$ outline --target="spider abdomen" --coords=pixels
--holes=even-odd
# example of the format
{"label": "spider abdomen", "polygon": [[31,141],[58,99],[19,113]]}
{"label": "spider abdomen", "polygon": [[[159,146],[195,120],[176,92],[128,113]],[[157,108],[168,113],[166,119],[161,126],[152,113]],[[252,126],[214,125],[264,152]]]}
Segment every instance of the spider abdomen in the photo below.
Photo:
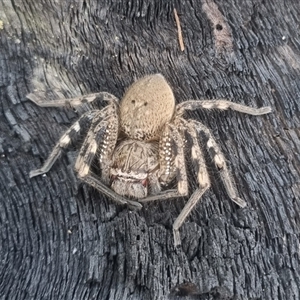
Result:
{"label": "spider abdomen", "polygon": [[143,78],[132,84],[121,101],[120,106],[120,122],[121,130],[130,138],[138,140],[150,141],[151,140],[159,139],[161,133],[164,128],[164,125],[172,119],[175,107],[175,99],[171,88],[165,79],[161,74],[155,74]]}
{"label": "spider abdomen", "polygon": [[149,192],[148,189],[151,184],[149,175],[151,175],[159,169],[158,150],[158,142],[146,142],[130,139],[120,140],[113,154],[112,165],[110,171],[110,175],[112,182],[111,187],[116,193],[133,198],[143,198],[147,196]]}

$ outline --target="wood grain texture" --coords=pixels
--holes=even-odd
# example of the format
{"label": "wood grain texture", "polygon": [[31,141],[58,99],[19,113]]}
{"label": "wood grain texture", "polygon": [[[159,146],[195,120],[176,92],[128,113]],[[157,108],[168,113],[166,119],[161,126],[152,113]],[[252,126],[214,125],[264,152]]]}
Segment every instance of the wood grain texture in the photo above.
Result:
{"label": "wood grain texture", "polygon": [[[1,0],[0,5],[0,226],[1,233],[0,259],[0,299],[267,299],[300,299],[300,244],[300,43],[299,24],[300,4],[294,0],[255,1],[220,0],[184,1],[105,1]],[[39,108],[25,98],[25,94],[42,91],[49,100],[107,90],[120,98],[128,86],[137,78],[157,72],[162,73],[174,89],[177,102],[198,98],[206,99],[227,98],[238,103],[260,107],[270,105],[275,112],[266,116],[254,117],[233,112],[201,111],[189,114],[193,118],[200,119],[212,130],[226,157],[238,186],[239,194],[249,205],[241,210],[229,199],[216,171],[210,167],[213,186],[204,196],[181,229],[183,244],[181,249],[174,249],[171,225],[183,207],[186,199],[149,203],[138,213],[117,205],[92,189],[77,182],[72,169],[75,151],[63,156],[45,176],[29,179],[29,171],[41,165],[62,133],[78,118],[78,113],[61,108]],[[178,48],[177,31],[173,13],[175,7],[179,15],[185,48],[184,53]],[[195,187],[196,181],[191,177],[190,188]]]}

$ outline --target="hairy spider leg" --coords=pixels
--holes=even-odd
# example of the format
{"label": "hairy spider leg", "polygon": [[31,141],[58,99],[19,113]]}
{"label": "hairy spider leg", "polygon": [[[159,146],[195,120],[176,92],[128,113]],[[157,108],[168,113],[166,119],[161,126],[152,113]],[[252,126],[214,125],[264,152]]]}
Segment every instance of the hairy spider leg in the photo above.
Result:
{"label": "hairy spider leg", "polygon": [[182,118],[180,118],[180,120],[183,125],[185,129],[185,131],[191,139],[192,143],[191,152],[192,163],[194,167],[195,172],[197,176],[198,183],[201,188],[205,188],[206,186],[210,186],[210,182],[209,175],[207,170],[206,163],[203,152],[199,143],[199,136],[194,124],[190,123],[190,120],[186,120]]}
{"label": "hairy spider leg", "polygon": [[[181,244],[179,230],[186,218],[202,196],[210,186],[210,181],[203,154],[198,142],[197,133],[193,125],[190,124],[180,117],[180,121],[186,133],[191,137],[193,144],[191,148],[192,160],[196,170],[199,187],[191,196],[178,217],[176,219],[173,225],[174,244],[177,246]],[[165,154],[160,157],[161,161],[171,153],[169,153],[172,148],[176,149],[174,157],[174,164],[176,168],[176,176],[178,183],[178,189],[174,191],[174,189],[161,192],[157,195],[150,196],[139,200],[139,202],[146,202],[156,200],[164,200],[177,197],[187,196],[188,194],[187,176],[185,167],[184,148],[182,137],[174,125],[168,125],[164,131],[168,133],[163,135],[165,142],[170,143],[166,145],[170,147],[172,141],[176,147],[166,148]],[[165,172],[168,174],[171,169],[166,165],[162,163],[164,167],[162,174]],[[170,135],[174,138],[169,139]]]}
{"label": "hairy spider leg", "polygon": [[107,106],[101,110],[95,110],[89,111],[85,113],[65,132],[56,145],[42,167],[40,169],[34,170],[29,173],[30,178],[43,174],[49,171],[55,162],[60,156],[62,154],[62,150],[67,149],[73,142],[73,144],[79,139],[80,135],[88,130],[91,125],[96,123],[100,121],[105,116],[113,110],[117,110],[117,104],[112,100],[111,105]]}
{"label": "hairy spider leg", "polygon": [[259,115],[263,115],[271,112],[272,111],[271,107],[267,106],[268,107],[255,108],[233,102],[223,99],[217,99],[215,100],[189,100],[181,103],[176,106],[177,113],[178,115],[182,115],[183,114],[185,110],[208,109],[216,109],[225,110],[229,109],[247,114],[258,116]]}
{"label": "hairy spider leg", "polygon": [[218,170],[220,172],[221,178],[225,186],[227,193],[231,199],[233,201],[242,208],[246,206],[246,202],[237,195],[237,191],[236,187],[229,170],[227,166],[225,158],[220,148],[209,129],[200,122],[194,120],[190,120],[195,128],[196,128],[200,135],[204,136],[206,139],[206,146],[210,155]]}
{"label": "hairy spider leg", "polygon": [[[81,133],[86,131],[90,126],[93,121],[93,118],[97,115],[98,118],[102,118],[110,108],[108,106],[101,110],[101,112],[99,115],[99,110],[95,110],[87,109],[88,111],[83,114],[63,135],[58,142],[45,162],[43,166],[39,169],[31,171],[29,175],[30,178],[43,174],[49,171],[55,162],[61,154],[63,149],[67,149],[70,144],[76,142]],[[34,93],[28,94],[26,97],[37,105],[41,107],[63,107],[65,106],[75,108],[80,106],[84,106],[84,104],[93,102],[93,107],[98,108],[100,107],[100,102],[105,101],[109,101],[114,108],[117,109],[119,100],[113,95],[109,93],[105,92],[90,94],[74,98],[66,99],[61,99],[50,101],[44,98],[44,91],[40,97],[38,95],[40,94]]]}
{"label": "hairy spider leg", "polygon": [[77,108],[82,105],[88,103],[92,104],[93,108],[97,108],[97,109],[101,108],[101,102],[106,101],[112,101],[118,104],[119,100],[119,99],[113,95],[107,92],[98,92],[100,93],[96,93],[84,95],[78,97],[66,99],[50,100],[45,100],[43,96],[39,96],[39,93],[31,93],[26,96],[26,98],[27,98],[36,104],[41,107],[66,107]]}
{"label": "hairy spider leg", "polygon": [[174,165],[174,145],[172,145],[171,135],[172,129],[167,125],[164,130],[159,141],[159,171],[158,176],[160,180],[163,184],[167,184],[173,180],[173,179],[176,175],[176,169]]}
{"label": "hairy spider leg", "polygon": [[184,152],[184,145],[183,138],[175,125],[171,124],[169,125],[172,129],[172,130],[171,134],[173,138],[175,147],[174,148],[174,162],[176,169],[177,188],[178,192],[179,195],[184,196],[188,195],[188,187],[187,174],[185,161]]}
{"label": "hairy spider leg", "polygon": [[118,106],[113,102],[101,110],[98,110],[98,113],[95,117],[84,141],[81,147],[78,157],[76,161],[75,166],[76,171],[80,174],[88,173],[90,169],[92,163],[96,155],[101,169],[101,177],[106,185],[109,183],[109,169],[111,164],[112,156],[117,141],[118,135],[119,122],[118,117]]}
{"label": "hairy spider leg", "polygon": [[[111,160],[111,156],[116,144],[118,133],[118,119],[116,110],[110,110],[110,113],[106,115],[106,117],[99,122],[98,118],[96,118],[91,127],[86,138],[83,143],[79,154],[75,164],[75,170],[82,181],[92,186],[109,197],[116,202],[120,204],[127,204],[132,208],[139,209],[143,206],[140,203],[126,199],[116,193],[107,187],[104,183],[99,180],[98,176],[91,171],[91,165],[96,155],[99,154],[99,159],[102,172],[108,172]],[[107,173],[104,177],[109,175]]]}
{"label": "hairy spider leg", "polygon": [[[54,148],[43,166],[39,169],[30,172],[30,177],[32,177],[43,174],[49,171],[60,155],[63,149],[65,149],[73,142],[75,142],[75,138],[74,131],[78,133],[83,126],[88,129],[92,123],[95,124],[99,123],[105,115],[108,116],[107,110],[111,112],[111,107],[107,106],[101,110],[91,110],[88,106],[89,111],[83,114],[78,121],[73,124],[65,133]],[[101,93],[90,94],[79,97],[68,99],[60,99],[53,101],[48,101],[34,94],[30,94],[25,96],[30,100],[39,106],[44,107],[63,107],[65,106],[75,108],[89,104],[93,104],[92,107],[100,108],[101,101],[109,101],[113,107],[113,110],[116,112],[119,100],[112,94],[105,92],[99,92]],[[124,199],[113,191],[98,179],[98,178],[95,174],[89,173],[87,176],[81,179],[105,194],[117,202],[123,204],[127,204],[132,208],[136,209],[136,208],[140,209],[143,206],[137,202]],[[102,173],[105,181],[107,181],[108,176],[106,167],[104,162],[106,161],[104,156],[100,152],[99,161],[103,165]],[[83,158],[79,156],[76,160],[78,169],[79,160]],[[86,142],[81,149],[87,149]],[[115,144],[109,145],[114,149]],[[84,163],[81,167],[85,167]],[[86,137],[85,142],[88,141]]]}
{"label": "hairy spider leg", "polygon": [[[166,200],[172,198],[187,196],[188,194],[188,189],[186,168],[185,164],[184,151],[184,145],[183,140],[178,130],[175,125],[171,124],[166,124],[165,131],[169,132],[169,135],[164,135],[170,143],[171,148],[174,154],[169,154],[174,157],[175,174],[177,182],[177,189],[170,189],[159,193],[155,195],[148,196],[138,200],[142,203],[156,200]],[[162,152],[159,159],[162,166],[164,166],[166,158],[170,155]],[[170,181],[173,178],[169,178]],[[170,136],[170,141],[168,138]],[[163,170],[162,174],[165,172]],[[168,170],[168,167],[165,169]]]}
{"label": "hairy spider leg", "polygon": [[181,212],[174,222],[173,227],[174,245],[177,246],[181,244],[179,229],[182,225],[187,217],[206,191],[208,190],[211,184],[210,182],[209,175],[207,170],[205,161],[204,156],[198,141],[198,136],[194,126],[187,121],[181,118],[181,121],[185,127],[185,131],[190,137],[192,141],[191,154],[192,162],[196,172],[199,186],[193,193],[186,204]]}
{"label": "hairy spider leg", "polygon": [[55,146],[45,162],[41,168],[34,170],[30,171],[29,176],[31,178],[48,172],[51,168],[55,162],[60,156],[63,150],[68,148],[72,144],[76,142],[80,136],[80,134],[88,130],[94,118],[98,111],[91,111],[84,114],[64,133],[58,142]]}
{"label": "hairy spider leg", "polygon": [[142,206],[139,202],[123,198],[122,196],[116,193],[102,182],[100,181],[98,176],[91,172],[85,177],[80,179],[83,181],[96,189],[107,196],[114,201],[119,204],[124,204],[128,205],[130,209],[139,210],[143,207]]}

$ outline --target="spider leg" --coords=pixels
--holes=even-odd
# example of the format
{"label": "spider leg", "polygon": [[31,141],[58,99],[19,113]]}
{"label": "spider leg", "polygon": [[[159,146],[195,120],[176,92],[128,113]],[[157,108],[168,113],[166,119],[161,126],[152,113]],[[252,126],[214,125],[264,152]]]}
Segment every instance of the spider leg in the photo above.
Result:
{"label": "spider leg", "polygon": [[[177,186],[178,195],[183,196],[184,196],[188,195],[188,191],[187,176],[185,161],[184,156],[184,144],[183,139],[180,133],[176,127],[177,126],[173,125],[169,124],[169,128],[170,127],[172,132],[169,134],[171,134],[174,146],[174,164],[176,168],[176,172]],[[167,157],[169,156],[165,156],[165,160]]]}
{"label": "spider leg", "polygon": [[126,204],[132,209],[141,209],[142,205],[138,202],[123,198],[123,197],[116,193],[107,186],[100,181],[98,177],[94,173],[90,172],[86,177],[80,179],[83,181],[96,189],[102,193],[106,195],[111,199],[119,204]]}
{"label": "spider leg", "polygon": [[[191,138],[193,143],[192,148],[191,146],[192,161],[197,173],[197,177],[199,185],[199,188],[193,193],[181,212],[174,222],[173,227],[174,242],[175,246],[181,245],[179,230],[186,218],[202,196],[210,186],[210,181],[203,154],[198,142],[197,132],[196,132],[195,128],[183,119],[179,119],[185,130]],[[165,129],[168,134],[163,134],[162,142],[165,138],[166,143],[170,143],[166,146],[171,146],[172,140],[168,138],[173,135],[174,139],[174,142],[177,153],[175,153],[175,165],[177,173],[177,178],[179,186],[177,191],[174,189],[161,192],[157,195],[150,196],[139,200],[139,202],[146,202],[156,200],[163,200],[188,195],[187,177],[186,173],[183,146],[183,141],[181,136],[174,126]],[[172,148],[168,148],[161,147],[166,153],[165,157],[170,154]],[[163,170],[162,175],[167,170],[166,174],[167,176],[170,169],[166,166]],[[160,158],[163,160],[161,164],[162,166],[164,161],[164,156]],[[179,173],[183,172],[183,174]]]}
{"label": "spider leg", "polygon": [[[75,163],[75,170],[82,181],[92,186],[96,189],[110,197],[111,199],[120,204],[128,204],[132,208],[139,209],[143,206],[136,201],[132,201],[124,198],[108,188],[105,184],[98,179],[98,176],[91,171],[91,165],[94,159],[96,154],[98,154],[98,149],[100,148],[99,152],[101,165],[104,169],[109,168],[110,161],[109,158],[114,148],[115,144],[109,144],[106,138],[104,138],[107,133],[109,133],[107,136],[111,134],[110,132],[113,127],[111,116],[109,116],[103,120],[99,123],[91,130],[89,132],[81,148],[77,159]],[[116,131],[115,143],[117,138],[117,133]],[[102,141],[102,144],[99,148],[99,146]]]}
{"label": "spider leg", "polygon": [[174,166],[174,158],[175,160],[174,152],[171,138],[172,134],[172,129],[167,125],[164,130],[161,136],[159,143],[159,160],[160,164],[158,176],[159,177],[161,182],[163,183],[167,183],[171,181],[174,177],[176,174],[176,169]]}
{"label": "spider leg", "polygon": [[174,245],[175,247],[180,245],[181,244],[181,240],[180,236],[179,229],[180,228],[191,211],[198,202],[209,187],[209,185],[205,186],[207,187],[198,188],[195,190],[184,207],[179,215],[176,219],[173,225],[173,229]]}
{"label": "spider leg", "polygon": [[240,104],[229,101],[225,99],[218,99],[214,100],[189,100],[181,103],[177,105],[176,109],[178,114],[181,115],[187,110],[206,109],[216,109],[225,110],[229,109],[247,114],[254,115],[261,115],[269,113],[272,111],[271,107],[267,106],[268,107],[255,108]]}
{"label": "spider leg", "polygon": [[201,198],[204,193],[208,190],[211,184],[210,183],[209,175],[207,170],[205,161],[203,153],[199,145],[197,133],[194,127],[183,119],[181,119],[185,126],[187,130],[186,131],[191,138],[193,144],[191,148],[192,163],[194,165],[198,180],[199,188],[195,190],[179,215],[176,219],[173,225],[174,245],[176,246],[181,244],[179,229],[191,211]]}
{"label": "spider leg", "polygon": [[194,125],[194,126],[200,134],[204,135],[207,139],[206,144],[209,153],[211,157],[219,171],[223,182],[225,186],[227,193],[231,199],[233,201],[242,208],[246,206],[246,202],[237,195],[236,187],[231,175],[228,169],[225,158],[219,146],[216,142],[213,136],[208,128],[198,121],[190,120]]}
{"label": "spider leg", "polygon": [[[165,164],[165,161],[169,161],[169,158],[173,157],[173,156],[170,152],[172,148],[174,152],[174,160],[175,171],[177,182],[177,189],[172,189],[160,192],[160,193],[143,198],[138,201],[142,203],[157,200],[164,200],[172,198],[187,196],[188,195],[188,191],[187,176],[184,155],[184,147],[183,140],[179,132],[174,125],[167,124],[165,130],[169,134],[163,134],[165,141],[170,145],[167,145],[168,149],[165,154],[160,156],[160,165],[162,166],[162,170],[161,175],[165,175],[168,176],[171,169],[173,169],[172,163],[168,164]],[[173,178],[167,178],[170,180]],[[173,147],[170,146],[173,145]]]}
{"label": "spider leg", "polygon": [[41,107],[67,107],[76,108],[82,105],[90,104],[93,108],[98,108],[98,110],[101,106],[100,104],[104,101],[108,101],[117,103],[120,101],[115,96],[109,93],[105,92],[100,92],[98,93],[88,94],[74,98],[66,99],[61,99],[50,101],[46,99],[45,100],[42,96],[40,97],[38,93],[31,93],[26,96],[26,98],[27,98],[36,104]]}
{"label": "spider leg", "polygon": [[198,181],[200,188],[206,188],[210,186],[210,181],[203,152],[199,144],[199,138],[196,129],[193,124],[181,118],[181,121],[184,125],[186,129],[187,134],[189,135],[192,141],[191,154],[192,162],[196,172]]}
{"label": "spider leg", "polygon": [[73,143],[77,140],[80,135],[80,133],[86,131],[89,127],[91,123],[97,112],[98,111],[91,111],[84,114],[65,132],[62,136],[41,168],[34,170],[30,171],[29,176],[31,178],[48,172],[59,157],[64,149],[66,149]]}
{"label": "spider leg", "polygon": [[186,195],[181,195],[179,194],[177,189],[170,189],[168,190],[162,191],[155,195],[148,196],[144,198],[139,199],[138,201],[141,203],[142,203],[159,200],[168,200],[168,199],[180,197],[184,196]]}

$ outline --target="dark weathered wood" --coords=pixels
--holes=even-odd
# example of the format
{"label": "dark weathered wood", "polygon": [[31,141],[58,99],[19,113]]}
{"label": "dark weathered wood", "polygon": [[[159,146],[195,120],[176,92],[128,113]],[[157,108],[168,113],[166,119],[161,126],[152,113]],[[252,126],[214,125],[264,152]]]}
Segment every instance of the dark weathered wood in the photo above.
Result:
{"label": "dark weathered wood", "polygon": [[[300,179],[300,48],[299,22],[300,8],[299,1],[290,0],[258,1],[236,1],[232,0],[204,1],[44,1],[17,0],[0,2],[0,225],[1,232],[0,263],[0,299],[153,299],[279,299],[299,299],[300,273],[299,249]],[[65,109],[39,108],[24,97],[30,92],[44,90],[49,98],[69,97],[99,91],[109,91],[120,98],[131,82],[144,75],[157,72],[163,73],[173,87],[178,102],[194,98],[228,98],[240,103],[255,106],[272,105],[274,113],[259,117],[247,116],[233,112],[196,112],[189,115],[200,120],[212,129],[227,158],[238,186],[240,196],[248,202],[248,208],[240,209],[230,201],[215,170],[211,168],[213,186],[197,206],[181,230],[183,242],[182,249],[174,249],[171,225],[187,201],[182,199],[147,204],[139,213],[117,205],[92,189],[77,182],[72,170],[73,152],[59,160],[47,175],[29,179],[29,171],[40,166],[61,134],[78,117],[76,113]],[[173,12],[175,7],[179,15],[185,48],[185,52],[180,52]],[[191,189],[197,183],[191,177]]]}

